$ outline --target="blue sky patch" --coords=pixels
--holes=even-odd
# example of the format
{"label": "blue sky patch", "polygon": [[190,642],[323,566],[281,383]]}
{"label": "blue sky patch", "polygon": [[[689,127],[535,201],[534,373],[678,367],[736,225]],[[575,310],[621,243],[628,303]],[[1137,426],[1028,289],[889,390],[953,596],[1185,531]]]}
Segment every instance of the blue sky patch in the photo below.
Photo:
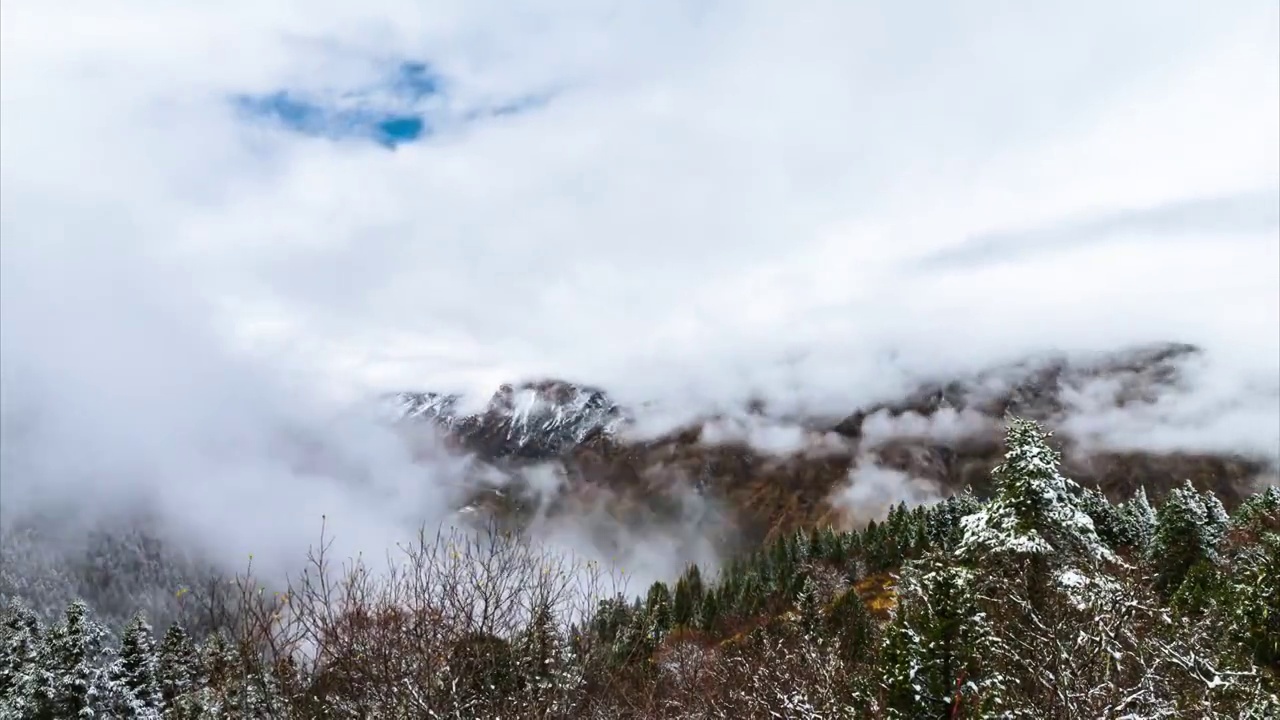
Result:
{"label": "blue sky patch", "polygon": [[[397,65],[382,82],[367,87],[322,93],[305,93],[284,89],[262,94],[240,94],[231,98],[237,109],[250,118],[274,123],[283,128],[306,135],[331,139],[364,138],[389,149],[429,137],[433,129],[428,110],[440,111],[447,94],[444,80],[430,65],[420,62],[404,62]],[[487,117],[507,116],[538,108],[549,100],[550,95],[530,95],[485,107],[468,109],[460,114],[461,120],[472,121]]]}
{"label": "blue sky patch", "polygon": [[442,94],[442,81],[426,63],[407,62],[399,65],[386,82],[374,86],[335,93],[315,94],[281,90],[264,94],[240,94],[231,98],[237,109],[251,117],[275,123],[285,128],[302,134],[333,139],[366,138],[390,149],[402,144],[417,141],[431,133],[426,114],[428,101]]}

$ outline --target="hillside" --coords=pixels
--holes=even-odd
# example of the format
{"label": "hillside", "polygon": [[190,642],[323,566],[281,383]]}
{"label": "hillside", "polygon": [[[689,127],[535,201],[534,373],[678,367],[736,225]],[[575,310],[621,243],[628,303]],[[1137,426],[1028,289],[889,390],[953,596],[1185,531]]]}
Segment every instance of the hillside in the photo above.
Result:
{"label": "hillside", "polygon": [[[455,449],[474,454],[487,468],[505,477],[501,489],[477,494],[476,505],[506,512],[537,507],[543,513],[574,513],[604,505],[612,516],[640,525],[674,521],[685,511],[690,493],[716,504],[727,535],[752,543],[803,527],[858,524],[883,514],[891,503],[948,496],[968,486],[981,496],[989,490],[988,476],[1002,454],[1003,419],[1008,413],[1036,419],[1057,430],[1068,418],[1079,395],[1104,387],[1109,407],[1122,409],[1149,403],[1176,391],[1182,365],[1199,353],[1193,346],[1169,344],[1119,352],[1084,363],[1052,358],[924,385],[907,397],[858,408],[840,417],[774,417],[760,404],[734,417],[711,417],[649,439],[634,437],[632,411],[613,402],[604,390],[553,379],[501,387],[481,413],[459,414],[457,397],[429,392],[403,392],[392,401],[403,419],[437,426]],[[1061,431],[1067,472],[1085,486],[1098,488],[1113,500],[1128,498],[1141,486],[1156,500],[1184,481],[1217,494],[1230,509],[1255,489],[1270,470],[1265,459],[1235,455],[1087,447]],[[851,474],[867,468],[889,471],[893,485],[850,492]],[[531,486],[526,476],[532,469],[557,476],[553,496]]]}
{"label": "hillside", "polygon": [[673,582],[656,582],[641,594],[615,592],[606,570],[549,555],[492,525],[480,534],[457,532],[406,548],[398,573],[382,574],[355,560],[336,577],[322,547],[311,556],[311,571],[271,594],[250,575],[231,580],[227,613],[216,632],[194,637],[180,624],[168,625],[160,642],[146,616],[138,615],[117,632],[99,623],[84,603],[74,602],[49,626],[19,601],[0,611],[0,713],[7,717],[225,718],[657,718],[920,719],[1057,718],[1271,720],[1280,710],[1280,617],[1273,611],[1280,596],[1280,490],[1253,495],[1229,516],[1216,495],[1182,484],[1154,509],[1144,493],[1117,504],[1063,476],[1049,434],[1034,422],[1012,417],[988,501],[967,493],[909,510],[902,504],[861,531],[818,530],[784,534],[709,576],[693,565]]}

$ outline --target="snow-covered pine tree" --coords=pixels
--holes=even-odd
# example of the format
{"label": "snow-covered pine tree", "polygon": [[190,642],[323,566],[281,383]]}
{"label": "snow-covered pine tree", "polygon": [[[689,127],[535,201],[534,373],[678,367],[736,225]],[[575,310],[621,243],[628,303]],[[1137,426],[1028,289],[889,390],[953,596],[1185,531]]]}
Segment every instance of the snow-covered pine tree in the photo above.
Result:
{"label": "snow-covered pine tree", "polygon": [[1255,494],[1241,503],[1231,518],[1231,529],[1258,534],[1265,532],[1280,532],[1280,487],[1270,486],[1264,492]]}
{"label": "snow-covered pine tree", "polygon": [[543,602],[535,607],[528,625],[515,642],[513,650],[519,675],[522,683],[534,686],[540,686],[555,675],[563,659],[563,643],[556,624],[553,611],[549,603]]}
{"label": "snow-covered pine tree", "polygon": [[1173,490],[1156,513],[1156,527],[1148,552],[1148,557],[1155,574],[1155,587],[1166,597],[1172,597],[1193,567],[1200,562],[1217,562],[1217,547],[1228,527],[1229,519],[1220,501],[1211,494],[1201,494],[1187,481],[1184,485]]}
{"label": "snow-covered pine tree", "polygon": [[963,710],[965,717],[982,717],[999,704],[1003,691],[1001,677],[983,664],[994,641],[974,591],[974,572],[942,554],[932,554],[904,567],[898,584],[898,600],[886,636],[881,658],[885,673],[886,704],[892,718],[954,717]]}
{"label": "snow-covered pine tree", "polygon": [[36,697],[39,687],[39,676],[44,630],[35,612],[17,599],[12,599],[0,615],[0,720],[17,720],[34,716],[36,711]]}
{"label": "snow-covered pine tree", "polygon": [[47,631],[40,659],[36,709],[31,720],[57,720],[98,717],[102,707],[104,684],[103,669],[105,629],[94,621],[86,604],[78,599],[68,605],[61,621]]}
{"label": "snow-covered pine tree", "polygon": [[1139,486],[1133,497],[1121,505],[1119,509],[1122,523],[1120,540],[1122,545],[1132,548],[1140,556],[1147,552],[1156,527],[1156,513],[1149,501],[1144,487]]}
{"label": "snow-covered pine tree", "polygon": [[159,647],[157,677],[163,701],[167,706],[171,706],[177,698],[194,690],[199,682],[199,659],[196,653],[196,649],[185,629],[179,624],[175,623],[167,629]]}
{"label": "snow-covered pine tree", "polygon": [[1125,519],[1120,509],[1111,503],[1101,491],[1095,488],[1083,488],[1080,498],[1080,506],[1090,518],[1099,537],[1106,546],[1113,551],[1122,547],[1127,539],[1127,527]]}
{"label": "snow-covered pine tree", "polygon": [[658,581],[651,586],[646,598],[645,609],[646,613],[649,617],[653,627],[653,631],[659,636],[655,639],[655,643],[661,640],[662,636],[671,629],[673,620],[672,605],[672,594],[666,583]]}
{"label": "snow-covered pine tree", "polygon": [[554,717],[570,716],[579,701],[584,677],[583,669],[558,625],[551,603],[545,600],[536,606],[528,625],[513,644],[520,687],[516,705],[531,712]]}
{"label": "snow-covered pine tree", "polygon": [[817,586],[811,573],[804,571],[800,590],[796,602],[796,612],[801,630],[809,641],[822,644],[821,630],[823,615],[822,608]]}
{"label": "snow-covered pine tree", "polygon": [[110,700],[113,712],[119,717],[134,720],[159,720],[163,704],[158,674],[158,660],[152,628],[142,613],[137,613],[124,628],[116,657],[107,670]]}
{"label": "snow-covered pine tree", "polygon": [[995,496],[980,510],[961,518],[962,536],[958,550],[959,556],[972,562],[1004,562],[1026,567],[1053,568],[1059,574],[1074,578],[1078,571],[1098,567],[1117,558],[1099,536],[1092,520],[1084,509],[1083,493],[1080,487],[1059,472],[1060,454],[1047,443],[1052,434],[1045,431],[1034,421],[1012,417],[1007,428],[1005,461],[993,470]]}

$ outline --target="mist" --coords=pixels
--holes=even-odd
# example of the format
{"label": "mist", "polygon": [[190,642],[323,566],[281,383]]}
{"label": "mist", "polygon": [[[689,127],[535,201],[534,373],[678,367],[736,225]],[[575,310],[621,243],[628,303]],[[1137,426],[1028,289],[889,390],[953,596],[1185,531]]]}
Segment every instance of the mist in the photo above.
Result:
{"label": "mist", "polygon": [[[720,417],[706,441],[746,441],[771,454],[822,444],[776,418],[839,415],[901,395],[925,379],[959,377],[1047,352],[1085,355],[1148,342],[1190,342],[1205,350],[1177,391],[1148,409],[1115,411],[1101,387],[1078,389],[1064,428],[1103,446],[1234,451],[1280,459],[1280,9],[1261,0],[1209,8],[1198,2],[975,4],[922,16],[891,3],[654,2],[608,11],[593,3],[253,3],[236,0],[198,9],[140,0],[112,4],[17,0],[0,9],[0,421],[0,522],[45,511],[74,524],[144,509],[171,535],[232,566],[247,557],[291,569],[327,520],[344,553],[381,552],[419,526],[450,522],[475,484],[463,459],[420,437],[414,450],[365,403],[381,391],[458,391],[482,403],[500,383],[552,376],[604,388],[653,435],[698,418]],[[351,88],[371,88],[358,101],[423,117],[424,136],[391,149],[354,134],[309,135],[241,112],[233,98],[284,90],[317,103],[353,101]],[[635,555],[611,558],[656,578],[712,554],[697,537],[654,531],[604,544]],[[861,508],[929,495],[916,481],[859,464],[847,499]],[[424,62],[441,89],[408,101],[383,84],[394,67]],[[949,427],[886,419],[873,427],[883,436],[963,432],[973,419],[955,416]],[[596,531],[561,521],[541,529],[547,541],[577,548]],[[759,421],[742,408],[762,400],[775,420]]]}

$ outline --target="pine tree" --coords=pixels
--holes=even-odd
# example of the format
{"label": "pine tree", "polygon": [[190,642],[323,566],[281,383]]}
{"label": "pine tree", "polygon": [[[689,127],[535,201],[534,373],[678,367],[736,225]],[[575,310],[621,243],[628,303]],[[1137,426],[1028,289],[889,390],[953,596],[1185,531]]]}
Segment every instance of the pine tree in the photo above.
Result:
{"label": "pine tree", "polygon": [[102,663],[106,630],[92,619],[87,605],[78,599],[68,605],[60,622],[49,630],[45,638],[37,695],[39,699],[33,719],[44,720],[95,717],[102,703],[103,680]]}
{"label": "pine tree", "polygon": [[528,625],[516,643],[516,656],[519,662],[521,675],[528,681],[540,681],[552,675],[560,658],[562,643],[550,603],[543,602],[538,604],[533,613]]}
{"label": "pine tree", "polygon": [[1233,633],[1245,647],[1256,664],[1280,670],[1280,578],[1280,532],[1266,532],[1261,535],[1256,544],[1236,559],[1231,577],[1227,579],[1225,611]]}
{"label": "pine tree", "polygon": [[1156,514],[1149,501],[1145,489],[1140,486],[1132,499],[1126,502],[1120,507],[1121,525],[1121,544],[1135,549],[1141,555],[1148,551],[1156,526]]}
{"label": "pine tree", "polygon": [[840,655],[848,667],[856,667],[873,662],[874,658],[877,629],[875,622],[862,599],[855,590],[849,589],[840,595],[832,605],[827,621],[828,632],[836,641]]}
{"label": "pine tree", "polygon": [[796,611],[800,627],[807,637],[813,640],[821,641],[820,632],[823,618],[821,603],[816,585],[810,573],[803,573],[803,578],[796,602]]}
{"label": "pine tree", "polygon": [[1111,503],[1102,492],[1094,488],[1084,488],[1080,497],[1080,507],[1090,517],[1099,538],[1109,549],[1116,550],[1128,543],[1128,527],[1122,511]]}
{"label": "pine tree", "polygon": [[35,612],[16,599],[12,599],[3,612],[0,621],[0,717],[4,720],[33,717],[37,710],[36,699],[39,688],[44,630]]}
{"label": "pine tree", "polygon": [[714,632],[720,616],[720,594],[716,588],[711,588],[705,593],[699,608],[697,627],[705,632]]}
{"label": "pine tree", "polygon": [[163,703],[158,674],[158,661],[152,628],[141,613],[134,616],[123,631],[117,657],[107,671],[116,712],[123,717],[142,719],[159,718]]}
{"label": "pine tree", "polygon": [[1194,565],[1200,562],[1214,563],[1218,560],[1217,545],[1224,535],[1229,521],[1219,500],[1211,495],[1202,495],[1188,482],[1174,489],[1156,514],[1156,529],[1151,542],[1148,555],[1154,570],[1156,588],[1166,597],[1172,597]]}
{"label": "pine tree", "polygon": [[199,661],[194,644],[182,626],[175,623],[168,628],[162,640],[159,650],[157,677],[163,702],[167,708],[173,706],[178,698],[192,692],[200,682],[199,673]]}
{"label": "pine tree", "polygon": [[1242,503],[1230,519],[1231,529],[1256,534],[1267,532],[1280,532],[1280,488],[1271,485],[1265,492],[1255,494]]}
{"label": "pine tree", "polygon": [[705,590],[700,571],[697,565],[691,565],[677,582],[673,600],[673,619],[675,626],[683,626],[693,624],[697,619],[698,610],[703,598]]}
{"label": "pine tree", "polygon": [[997,494],[984,508],[962,519],[963,536],[959,548],[960,555],[968,560],[1007,558],[1058,566],[1092,565],[1115,558],[1099,537],[1093,522],[1081,506],[1081,488],[1059,473],[1060,454],[1046,443],[1051,434],[1043,431],[1035,421],[1013,418],[1009,424],[1004,462],[992,471]]}
{"label": "pine tree", "polygon": [[888,706],[894,718],[952,717],[959,706],[979,703],[978,689],[982,688],[989,694],[993,689],[984,677],[980,657],[989,636],[973,591],[973,572],[936,553],[905,567],[900,580],[898,605],[895,609],[884,651],[884,660],[888,665]]}
{"label": "pine tree", "polygon": [[667,585],[662,582],[655,582],[651,587],[646,597],[645,610],[652,623],[654,632],[663,635],[671,629],[673,620],[672,607],[672,595]]}

